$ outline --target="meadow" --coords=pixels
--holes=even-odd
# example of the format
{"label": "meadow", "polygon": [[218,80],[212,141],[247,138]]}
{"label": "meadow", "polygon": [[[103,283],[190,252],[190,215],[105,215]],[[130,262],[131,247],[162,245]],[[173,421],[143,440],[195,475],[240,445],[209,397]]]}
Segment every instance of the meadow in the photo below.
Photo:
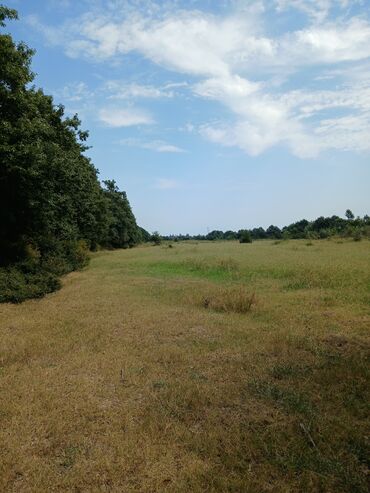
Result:
{"label": "meadow", "polygon": [[19,305],[0,304],[0,491],[9,492],[309,492],[368,492],[369,449],[369,407],[370,245],[369,241],[333,240],[258,241],[248,245],[235,242],[185,242],[94,253],[87,269],[64,276],[62,289],[39,300],[27,301]]}

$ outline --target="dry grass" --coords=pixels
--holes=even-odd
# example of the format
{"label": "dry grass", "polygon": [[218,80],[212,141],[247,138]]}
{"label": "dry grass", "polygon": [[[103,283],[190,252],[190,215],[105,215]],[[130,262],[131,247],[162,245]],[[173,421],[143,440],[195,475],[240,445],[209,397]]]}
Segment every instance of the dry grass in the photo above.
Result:
{"label": "dry grass", "polygon": [[201,303],[204,308],[211,309],[220,312],[248,313],[251,310],[252,306],[256,304],[256,297],[255,293],[250,293],[244,286],[223,287],[217,289],[203,297]]}
{"label": "dry grass", "polygon": [[[98,253],[87,270],[66,276],[62,290],[41,300],[15,305],[0,305],[0,491],[9,492],[300,492],[364,492],[368,490],[369,426],[368,414],[369,372],[369,243],[313,241],[309,249],[302,240],[278,243],[258,242],[246,246],[235,243],[176,244],[172,249],[153,247]],[[205,309],[198,300],[220,292],[221,304],[236,299],[235,289],[245,301],[254,292],[258,301],[250,311]]]}

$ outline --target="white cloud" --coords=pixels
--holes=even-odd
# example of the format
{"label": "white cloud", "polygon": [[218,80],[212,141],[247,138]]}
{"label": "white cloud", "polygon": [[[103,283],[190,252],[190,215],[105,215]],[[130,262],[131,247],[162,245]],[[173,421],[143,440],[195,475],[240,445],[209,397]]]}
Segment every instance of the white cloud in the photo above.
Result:
{"label": "white cloud", "polygon": [[175,189],[179,187],[179,182],[175,180],[166,178],[158,178],[155,183],[154,188],[165,190]]}
{"label": "white cloud", "polygon": [[[237,146],[252,155],[257,155],[276,145],[285,145],[295,156],[311,157],[326,149],[370,149],[368,144],[370,100],[369,90],[361,84],[369,81],[368,72],[370,53],[370,22],[366,15],[351,16],[351,7],[362,4],[360,0],[277,0],[273,2],[261,1],[239,2],[239,8],[224,15],[217,15],[198,10],[179,10],[174,2],[132,2],[113,2],[112,7],[116,7],[115,16],[109,10],[103,14],[87,14],[72,25],[62,27],[63,36],[47,28],[44,34],[58,43],[62,39],[69,56],[100,60],[116,60],[133,52],[166,69],[198,78],[197,82],[188,86],[194,96],[216,101],[230,111],[229,123],[206,123],[200,127],[200,133],[209,140],[228,146]],[[122,84],[116,80],[106,84],[115,99],[174,97],[175,83],[158,87],[136,84]],[[276,16],[288,9],[297,9],[308,16],[303,27],[292,29],[290,24],[284,32],[272,36],[264,26],[264,12],[272,12]],[[153,123],[151,116],[142,110],[107,108],[100,111],[100,120],[111,126],[124,126]],[[350,70],[358,74],[358,79],[352,88],[343,83],[335,85],[339,72],[344,73]],[[160,152],[179,152],[176,147],[159,141],[145,144]],[[330,81],[331,90],[310,87],[310,78],[317,84],[328,82],[330,73],[335,78]],[[339,109],[347,114],[334,116],[327,113]],[[33,26],[43,29],[37,19],[33,19]],[[345,132],[352,138],[353,146],[345,136]],[[344,138],[335,138],[335,131]]]}
{"label": "white cloud", "polygon": [[320,149],[318,143],[311,137],[303,132],[301,127],[297,124],[293,122],[283,122],[288,128],[272,126],[269,133],[265,126],[256,124],[246,120],[242,120],[236,124],[219,126],[206,125],[200,128],[201,135],[213,142],[226,146],[236,146],[253,156],[257,156],[267,149],[280,143],[287,145],[290,150],[297,156],[303,158],[309,158],[317,156]]}
{"label": "white cloud", "polygon": [[110,97],[112,99],[122,99],[145,98],[151,99],[166,98],[172,98],[174,95],[174,91],[169,89],[168,87],[158,87],[138,84],[134,83],[130,84],[126,84],[119,81],[109,81],[105,84],[105,88],[112,93]]}
{"label": "white cloud", "polygon": [[153,119],[150,114],[143,110],[135,108],[118,109],[116,108],[103,108],[99,113],[99,118],[102,122],[111,127],[125,127],[141,125],[154,123]]}
{"label": "white cloud", "polygon": [[150,150],[157,152],[164,153],[183,153],[187,151],[179,147],[165,142],[161,140],[157,140],[151,141],[146,142],[139,139],[128,138],[130,139],[124,139],[120,140],[120,144],[127,146],[137,147]]}
{"label": "white cloud", "polygon": [[259,84],[251,82],[236,75],[232,76],[227,74],[227,76],[208,79],[195,85],[194,88],[194,92],[199,95],[205,97],[218,100],[238,100],[246,98],[257,91],[259,87]]}
{"label": "white cloud", "polygon": [[302,65],[329,64],[334,64],[351,61],[364,60],[370,56],[370,23],[364,19],[358,18],[353,18],[348,21],[336,23],[331,22],[318,26],[314,26],[289,34],[282,40],[279,50],[281,56],[284,63],[290,62],[297,66]]}
{"label": "white cloud", "polygon": [[67,32],[66,47],[67,53],[73,57],[80,56],[97,59],[106,59],[136,51],[142,54],[147,58],[172,70],[195,75],[227,75],[229,71],[229,64],[234,58],[238,64],[241,53],[253,58],[260,55],[271,56],[274,44],[267,37],[254,36],[254,22],[250,15],[240,15],[223,18],[197,11],[182,11],[160,19],[132,15],[129,19],[115,20],[102,16],[87,16],[75,26],[76,35],[71,39]]}

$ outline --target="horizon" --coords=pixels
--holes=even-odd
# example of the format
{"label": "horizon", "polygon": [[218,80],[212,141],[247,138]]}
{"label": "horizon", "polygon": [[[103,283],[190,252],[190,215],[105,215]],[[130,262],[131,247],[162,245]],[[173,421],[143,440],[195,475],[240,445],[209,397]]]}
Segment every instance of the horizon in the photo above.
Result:
{"label": "horizon", "polygon": [[34,83],[66,108],[66,115],[77,113],[90,134],[87,145],[93,146],[87,153],[100,172],[100,180],[113,179],[126,192],[139,225],[150,231],[158,230],[162,234],[206,234],[208,230],[237,230],[276,225],[280,228],[304,218],[312,220],[320,216],[343,215],[349,207],[357,217],[369,213],[370,153],[370,15],[363,2],[329,1],[226,1],[216,8],[207,1],[182,2],[124,1],[81,1],[77,6],[68,1],[35,1],[30,5],[18,0],[8,0],[5,5],[18,10],[20,20],[9,22],[4,30],[36,50],[31,68],[37,73]]}

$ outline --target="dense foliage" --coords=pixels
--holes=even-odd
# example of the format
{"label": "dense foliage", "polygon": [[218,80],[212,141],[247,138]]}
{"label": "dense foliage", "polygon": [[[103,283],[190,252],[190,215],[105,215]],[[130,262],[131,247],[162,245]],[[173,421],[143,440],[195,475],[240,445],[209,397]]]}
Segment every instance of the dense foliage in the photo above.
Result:
{"label": "dense foliage", "polygon": [[[0,34],[0,266],[0,301],[20,301],[29,297],[40,296],[55,289],[59,285],[58,276],[86,264],[88,250],[101,246],[115,248],[135,246],[141,239],[141,231],[137,225],[125,192],[120,192],[114,181],[105,181],[103,188],[98,179],[98,172],[88,157],[84,154],[88,133],[80,129],[80,122],[77,116],[65,118],[63,106],[56,106],[52,98],[30,84],[35,77],[30,68],[33,51],[23,43],[15,44],[11,36],[7,34]],[[17,19],[17,11],[0,6],[0,26],[4,27],[6,19]]]}
{"label": "dense foliage", "polygon": [[320,217],[315,220],[311,221],[304,219],[293,223],[280,229],[278,226],[270,225],[266,230],[261,227],[250,229],[242,229],[238,231],[233,231],[229,230],[225,232],[218,230],[211,231],[206,235],[175,235],[165,236],[162,238],[169,241],[190,240],[238,240],[242,243],[248,243],[253,240],[266,239],[300,239],[304,238],[313,239],[318,239],[327,238],[333,236],[351,237],[356,240],[370,236],[370,218],[367,214],[362,218],[354,216],[351,210],[347,209],[345,213],[346,219],[341,218],[335,215],[330,217]]}

